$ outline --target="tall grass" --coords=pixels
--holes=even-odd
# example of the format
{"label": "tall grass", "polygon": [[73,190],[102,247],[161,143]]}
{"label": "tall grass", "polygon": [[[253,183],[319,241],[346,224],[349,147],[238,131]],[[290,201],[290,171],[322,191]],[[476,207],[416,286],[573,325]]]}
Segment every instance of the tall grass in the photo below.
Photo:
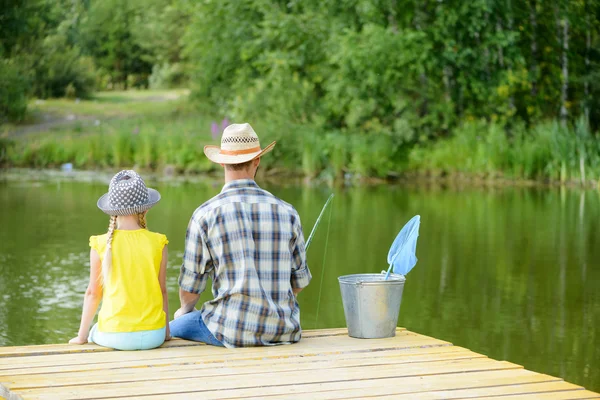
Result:
{"label": "tall grass", "polygon": [[42,168],[57,167],[65,163],[73,163],[76,168],[82,169],[103,168],[107,167],[120,168],[135,167],[145,169],[158,169],[168,166],[173,166],[178,173],[196,173],[209,171],[212,166],[203,153],[203,146],[211,141],[209,131],[198,129],[198,119],[189,117],[165,120],[148,118],[144,120],[115,120],[98,127],[92,126],[85,128],[80,132],[71,130],[10,141],[3,148],[3,163],[9,166]]}
{"label": "tall grass", "polygon": [[[261,165],[263,169],[328,180],[350,176],[383,178],[409,173],[489,179],[537,180],[587,183],[600,181],[600,138],[592,132],[583,120],[578,120],[573,126],[565,127],[556,122],[547,122],[528,128],[522,125],[513,126],[510,131],[499,125],[482,121],[469,122],[455,129],[447,138],[425,143],[403,143],[386,133],[366,135],[361,132],[345,130],[332,130],[310,125],[280,125],[257,122],[252,124],[259,135],[263,146],[276,139],[278,143],[273,152],[263,158]],[[98,126],[91,124],[8,140],[0,139],[0,165],[8,166],[41,168],[56,167],[64,163],[72,163],[78,169],[133,167],[150,170],[161,170],[166,167],[179,173],[204,173],[218,169],[203,155],[203,146],[210,143],[217,144],[218,138],[213,139],[210,132],[211,119],[198,117],[195,113],[178,106],[168,114],[105,121]]]}
{"label": "tall grass", "polygon": [[582,182],[597,181],[600,177],[600,138],[592,133],[584,120],[579,119],[574,126],[564,127],[556,121],[543,123],[527,130],[523,125],[514,127],[508,135],[503,128],[495,124],[480,121],[465,124],[454,131],[450,138],[413,148],[409,155],[409,169],[415,171],[425,171],[437,175],[463,175],[484,178],[495,178],[500,177],[512,179],[541,180],[562,182],[573,181]]}
{"label": "tall grass", "polygon": [[302,157],[301,155],[302,170],[305,176],[309,178],[315,178],[322,168],[322,163],[323,151],[322,147],[324,142],[321,137],[321,136],[312,132],[305,132],[302,138]]}
{"label": "tall grass", "polygon": [[341,132],[330,132],[325,139],[326,144],[325,155],[330,161],[331,174],[334,179],[338,179],[342,178],[348,162],[348,158],[349,154],[346,142],[346,136]]}

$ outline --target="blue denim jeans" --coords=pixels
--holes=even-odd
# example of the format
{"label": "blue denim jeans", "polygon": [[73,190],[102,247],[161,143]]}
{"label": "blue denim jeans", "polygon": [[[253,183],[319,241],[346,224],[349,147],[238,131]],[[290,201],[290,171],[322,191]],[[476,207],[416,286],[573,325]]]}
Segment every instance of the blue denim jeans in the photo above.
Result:
{"label": "blue denim jeans", "polygon": [[170,322],[170,331],[172,336],[188,340],[202,342],[210,345],[224,347],[224,346],[220,341],[216,339],[206,326],[201,316],[201,311],[193,311],[182,316]]}
{"label": "blue denim jeans", "polygon": [[88,341],[102,346],[119,350],[146,350],[158,347],[165,341],[166,327],[161,329],[132,332],[118,332],[114,333],[108,332],[102,332],[98,330],[98,324],[95,324],[92,328],[89,335]]}

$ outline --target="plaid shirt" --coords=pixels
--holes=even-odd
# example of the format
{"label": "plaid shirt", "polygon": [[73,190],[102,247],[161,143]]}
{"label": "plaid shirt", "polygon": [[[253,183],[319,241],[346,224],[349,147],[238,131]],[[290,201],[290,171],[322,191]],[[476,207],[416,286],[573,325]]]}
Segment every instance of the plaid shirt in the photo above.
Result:
{"label": "plaid shirt", "polygon": [[291,288],[305,288],[312,279],[305,258],[305,244],[299,215],[292,206],[262,189],[252,179],[228,182],[219,194],[205,203],[194,212],[187,230],[184,256],[178,285],[185,291],[198,294],[204,291],[210,276],[214,299],[205,303],[201,310],[203,320],[213,335],[227,347],[243,347],[294,343],[301,339],[300,310]]}

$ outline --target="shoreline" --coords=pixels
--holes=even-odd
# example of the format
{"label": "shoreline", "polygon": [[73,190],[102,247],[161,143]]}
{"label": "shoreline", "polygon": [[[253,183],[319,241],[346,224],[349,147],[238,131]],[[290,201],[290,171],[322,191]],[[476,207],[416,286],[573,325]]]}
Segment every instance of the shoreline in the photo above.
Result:
{"label": "shoreline", "polygon": [[[487,189],[504,188],[536,188],[541,189],[562,188],[600,191],[600,182],[588,181],[584,185],[576,181],[526,180],[501,177],[485,177],[466,174],[448,174],[442,175],[425,172],[412,172],[395,175],[388,179],[368,177],[355,177],[347,175],[344,179],[318,178],[308,179],[301,174],[279,169],[272,170],[259,170],[256,180],[278,184],[304,186],[315,186],[344,187],[361,186],[366,187],[375,186],[435,187],[465,189],[463,188],[483,188]],[[67,171],[50,168],[39,169],[33,168],[17,168],[0,168],[0,182],[33,182],[64,181],[96,183],[107,183],[115,173],[121,170],[112,168],[88,170],[84,169]],[[210,172],[198,174],[162,172],[149,170],[133,166],[120,169],[131,168],[141,173],[147,181],[178,184],[189,183],[204,183],[213,185],[222,183],[223,175],[219,172]]]}
{"label": "shoreline", "polygon": [[[387,136],[365,135],[358,130],[345,132],[331,131],[315,125],[295,126],[293,131],[303,134],[302,138],[281,132],[263,121],[255,126],[263,133],[266,141],[279,140],[277,159],[267,160],[257,174],[260,180],[301,185],[329,186],[430,185],[466,187],[562,187],[600,190],[600,161],[596,148],[599,139],[589,132],[586,156],[572,146],[563,148],[548,144],[548,137],[569,142],[576,129],[560,130],[550,121],[525,129],[511,139],[497,133],[502,128],[482,121],[458,125],[448,138],[420,145],[413,143],[399,152]],[[184,90],[137,92],[99,92],[90,100],[51,99],[35,102],[36,112],[41,115],[62,116],[60,127],[51,128],[34,124],[20,126],[22,130],[33,129],[37,132],[12,136],[0,130],[0,174],[21,180],[60,179],[90,180],[89,174],[110,174],[120,170],[119,165],[126,165],[155,180],[196,181],[222,180],[222,173],[218,167],[207,160],[202,151],[203,144],[217,142],[219,131],[228,120],[202,112],[185,99],[188,92]],[[59,168],[69,164],[76,169],[74,173],[62,173]],[[515,140],[524,149],[514,150]]]}

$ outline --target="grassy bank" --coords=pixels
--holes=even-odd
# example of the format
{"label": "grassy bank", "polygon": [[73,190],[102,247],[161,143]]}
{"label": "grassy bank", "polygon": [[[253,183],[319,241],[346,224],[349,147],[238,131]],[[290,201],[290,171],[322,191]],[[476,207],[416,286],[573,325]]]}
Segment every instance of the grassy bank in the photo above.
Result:
{"label": "grassy bank", "polygon": [[[594,184],[600,179],[600,141],[583,122],[564,128],[552,121],[531,128],[513,127],[508,133],[500,126],[481,121],[467,123],[451,132],[447,139],[408,145],[390,134],[366,136],[358,132],[332,131],[307,125],[296,126],[259,122],[253,123],[264,144],[272,140],[279,141],[272,154],[263,159],[263,168],[271,173],[285,173],[320,179],[355,178],[395,179],[405,177],[421,177],[495,180],[499,179]],[[117,168],[134,167],[142,170],[167,171],[186,174],[206,173],[218,169],[203,156],[203,145],[218,142],[218,135],[211,135],[211,125],[216,122],[220,126],[223,115],[207,116],[193,108],[185,97],[185,92],[118,92],[100,94],[91,101],[55,100],[34,103],[36,114],[71,119],[70,123],[46,127],[24,134],[6,131],[0,141],[0,163],[6,167],[54,168],[69,162],[79,169]]]}
{"label": "grassy bank", "polygon": [[557,122],[543,123],[528,129],[522,126],[515,127],[507,133],[501,126],[480,122],[472,122],[454,130],[450,138],[422,146],[417,146],[410,150],[407,170],[437,176],[468,176],[476,178],[500,178],[518,180],[531,180],[562,183],[596,184],[600,179],[600,138],[591,132],[582,119],[573,126],[563,127]]}

